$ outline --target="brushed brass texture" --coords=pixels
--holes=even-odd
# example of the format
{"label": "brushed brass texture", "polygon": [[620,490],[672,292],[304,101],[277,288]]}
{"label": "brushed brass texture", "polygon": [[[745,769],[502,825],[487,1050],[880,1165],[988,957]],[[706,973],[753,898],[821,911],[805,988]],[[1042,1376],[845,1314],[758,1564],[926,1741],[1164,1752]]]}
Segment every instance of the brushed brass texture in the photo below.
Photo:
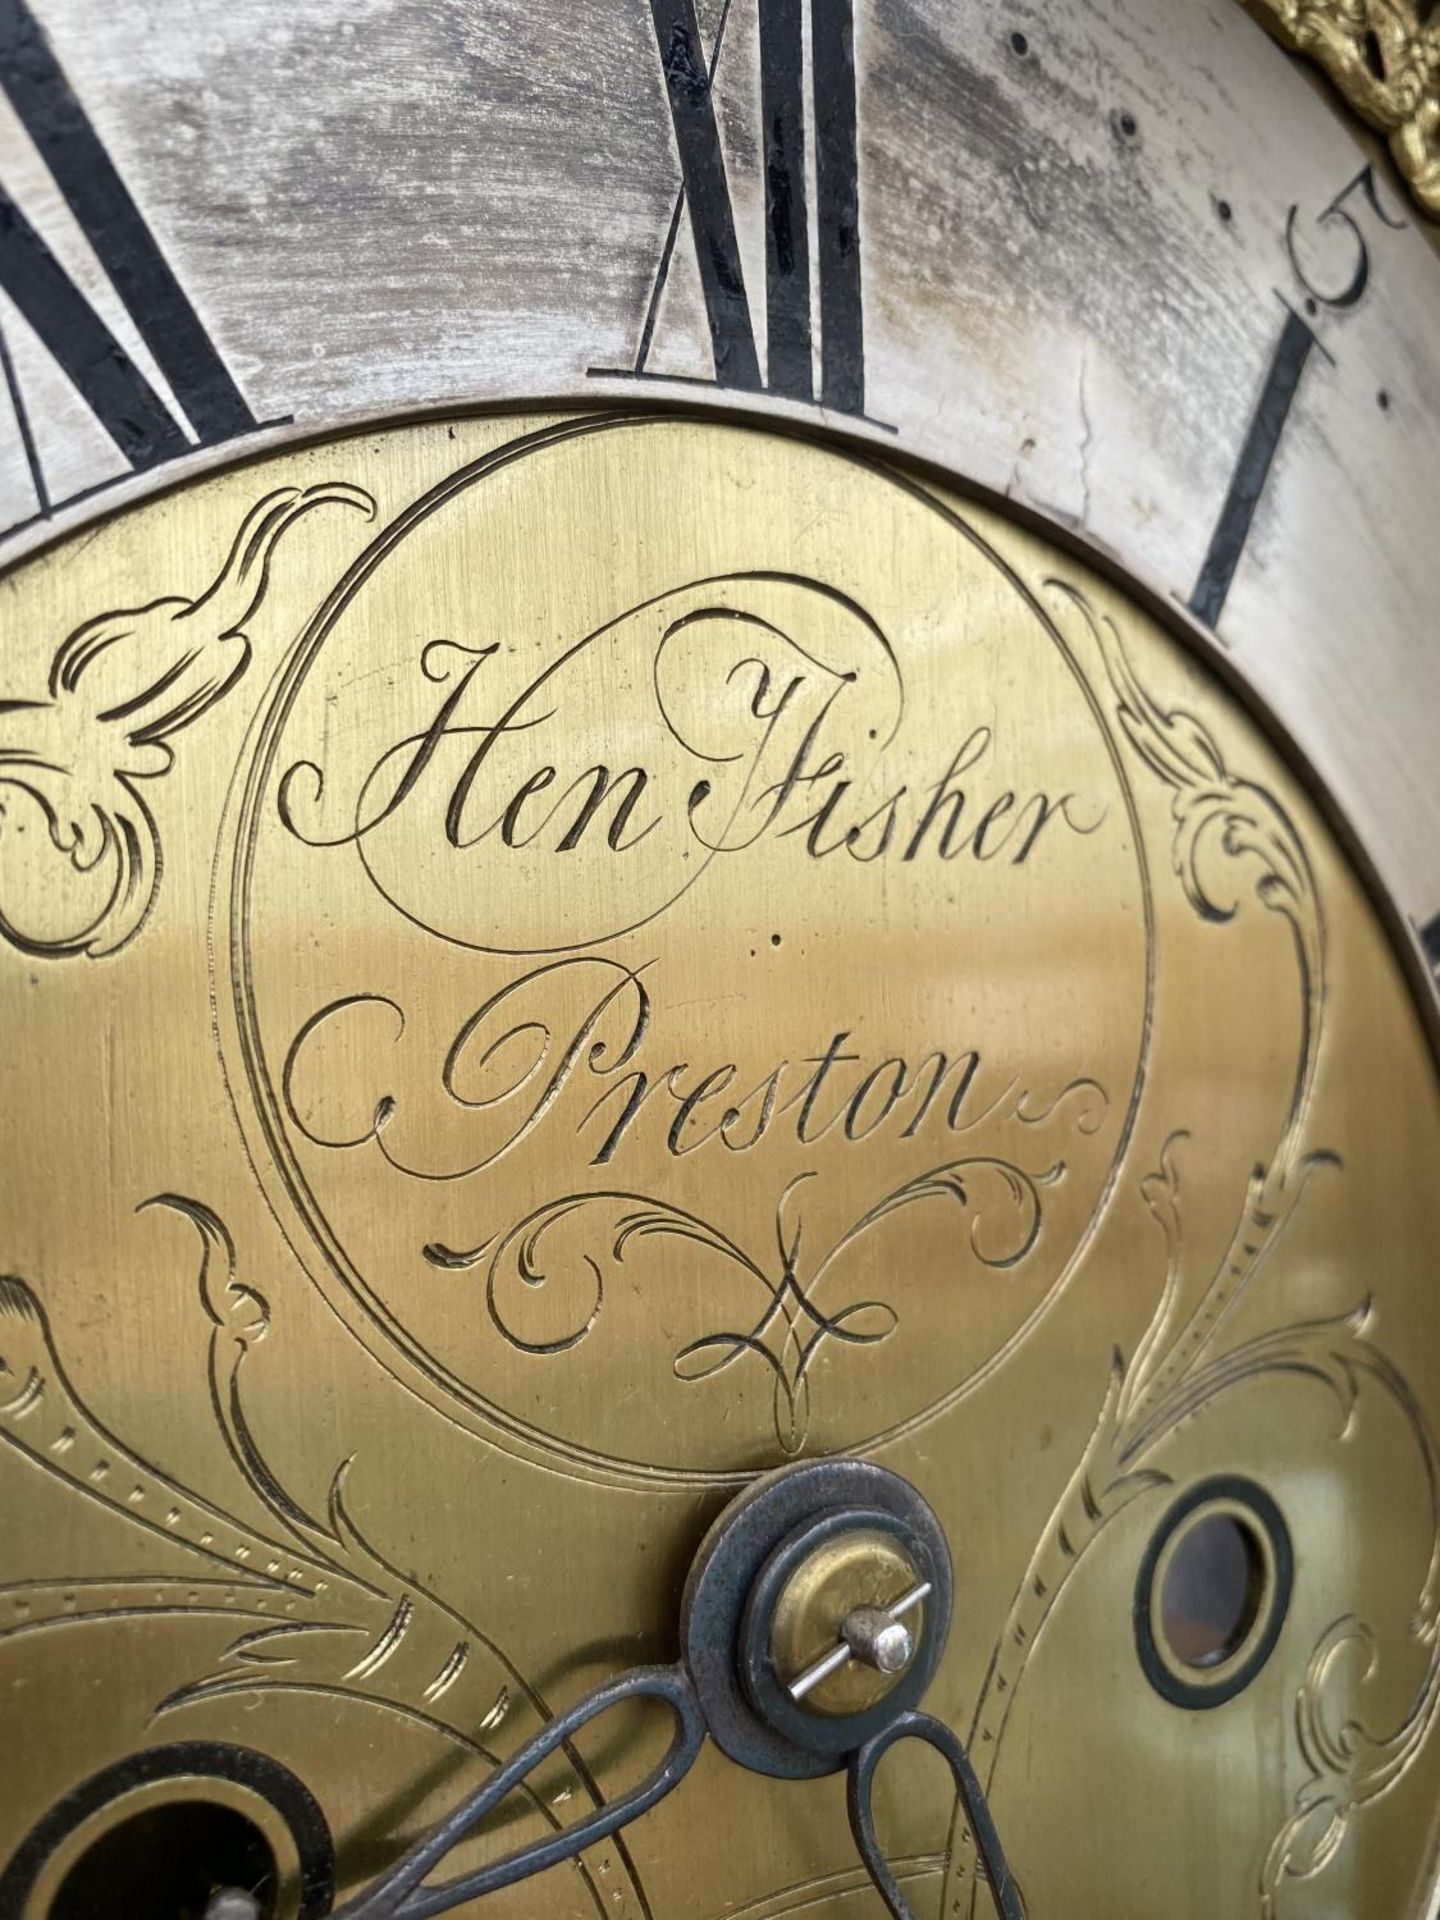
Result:
{"label": "brushed brass texture", "polygon": [[1244,0],[1282,45],[1316,60],[1355,113],[1388,138],[1391,154],[1420,206],[1431,216],[1440,217],[1440,22],[1425,0]]}
{"label": "brushed brass texture", "polygon": [[[727,1498],[765,1468],[843,1452],[903,1474],[938,1514],[955,1557],[955,1622],[924,1704],[965,1741],[1032,1916],[1423,1914],[1440,1801],[1436,1624],[1440,1088],[1403,962],[1300,778],[1212,674],[1119,589],[1000,514],[853,450],[732,421],[634,410],[447,417],[282,449],[150,498],[17,565],[7,577],[0,741],[0,1664],[0,1913],[41,1920],[56,1836],[96,1782],[165,1778],[164,1750],[291,1813],[282,1915],[322,1912],[363,1886],[566,1704],[627,1667],[672,1660],[684,1569]],[[875,1912],[832,1781],[770,1781],[709,1746],[682,1790],[576,1864],[494,1896],[487,1914],[684,1920]],[[1207,1482],[1253,1484],[1284,1518],[1295,1568],[1271,1653],[1232,1699],[1192,1711],[1163,1696],[1137,1651],[1136,1580],[1169,1514]],[[903,1742],[874,1785],[884,1853],[917,1913],[987,1911],[948,1771]],[[664,1751],[666,1715],[628,1705],[554,1757],[449,1872],[499,1856],[626,1791]]]}
{"label": "brushed brass texture", "polygon": [[[798,1568],[782,1590],[776,1606],[771,1645],[776,1670],[786,1682],[793,1680],[834,1647],[847,1615],[860,1606],[887,1610],[917,1584],[917,1569],[893,1538],[876,1530],[860,1529],[827,1542]],[[806,1693],[806,1706],[824,1714],[860,1713],[885,1697],[894,1684],[895,1674],[852,1660]],[[923,1630],[923,1611],[905,1623],[916,1633]]]}

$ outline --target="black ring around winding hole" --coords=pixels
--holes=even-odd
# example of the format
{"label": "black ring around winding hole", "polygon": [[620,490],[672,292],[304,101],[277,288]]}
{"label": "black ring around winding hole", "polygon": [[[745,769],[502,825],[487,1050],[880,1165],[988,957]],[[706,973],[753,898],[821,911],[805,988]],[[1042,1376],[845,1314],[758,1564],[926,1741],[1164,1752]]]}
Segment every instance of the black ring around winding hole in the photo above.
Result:
{"label": "black ring around winding hole", "polygon": [[[1294,1556],[1289,1528],[1275,1500],[1254,1482],[1241,1476],[1217,1476],[1196,1484],[1172,1505],[1151,1538],[1140,1565],[1133,1604],[1133,1618],[1138,1657],[1148,1681],[1163,1698],[1183,1709],[1201,1711],[1224,1705],[1249,1686],[1267,1662],[1276,1645],[1289,1608],[1294,1578]],[[1247,1638],[1254,1638],[1250,1654],[1221,1681],[1187,1684],[1163,1659],[1155,1641],[1152,1621],[1155,1574],[1165,1549],[1179,1528],[1201,1507],[1225,1501],[1245,1509],[1247,1517],[1270,1544],[1274,1576],[1263,1619],[1252,1623]]]}
{"label": "black ring around winding hole", "polygon": [[33,1827],[0,1874],[0,1920],[20,1920],[43,1867],[58,1847],[81,1825],[108,1804],[135,1789],[169,1779],[180,1781],[209,1778],[241,1785],[269,1804],[284,1822],[295,1843],[299,1860],[299,1920],[320,1920],[333,1906],[335,1870],[333,1841],[321,1807],[299,1778],[278,1762],[248,1748],[221,1742],[187,1741],[142,1750],[94,1774],[67,1794]]}

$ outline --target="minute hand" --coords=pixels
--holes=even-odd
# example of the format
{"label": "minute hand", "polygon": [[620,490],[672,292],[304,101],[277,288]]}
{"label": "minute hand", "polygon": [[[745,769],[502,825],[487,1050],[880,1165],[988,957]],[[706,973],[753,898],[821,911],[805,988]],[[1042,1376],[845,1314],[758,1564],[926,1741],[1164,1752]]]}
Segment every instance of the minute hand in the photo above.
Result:
{"label": "minute hand", "polygon": [[[544,1727],[369,1887],[334,1911],[333,1920],[425,1920],[532,1877],[585,1851],[636,1820],[680,1784],[709,1736],[737,1763],[773,1777],[799,1779],[847,1768],[849,1819],[861,1860],[894,1920],[912,1920],[911,1911],[877,1841],[872,1810],[873,1779],[881,1757],[901,1740],[919,1739],[948,1760],[1000,1920],[1025,1918],[983,1791],[961,1741],[949,1727],[914,1709],[938,1662],[950,1616],[952,1574],[948,1551],[934,1515],[907,1482],[866,1462],[836,1460],[804,1464],[762,1477],[727,1509],[702,1543],[685,1590],[679,1663],[635,1668],[591,1691]],[[434,1884],[427,1879],[544,1760],[614,1706],[633,1699],[658,1699],[672,1712],[676,1730],[663,1760],[639,1785],[564,1829],[455,1879]],[[842,1621],[837,1648],[788,1681],[775,1673],[773,1632],[775,1599],[805,1557],[849,1538],[873,1538],[877,1529],[902,1544],[919,1577],[889,1608],[858,1607]],[[878,1702],[861,1712],[839,1717],[806,1707],[808,1697],[852,1659],[889,1678]],[[228,1889],[213,1898],[205,1920],[259,1920],[254,1903]],[[923,1601],[925,1617],[913,1636],[901,1620],[914,1618]]]}

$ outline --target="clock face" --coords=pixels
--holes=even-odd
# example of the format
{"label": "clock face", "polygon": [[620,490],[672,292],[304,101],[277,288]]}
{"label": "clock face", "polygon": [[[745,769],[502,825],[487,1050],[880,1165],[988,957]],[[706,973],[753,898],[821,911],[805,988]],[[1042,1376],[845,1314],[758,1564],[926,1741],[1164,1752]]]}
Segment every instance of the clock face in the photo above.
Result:
{"label": "clock face", "polygon": [[[1440,1345],[1429,1298],[1440,1225],[1440,1088],[1426,942],[1440,943],[1437,808],[1416,748],[1436,715],[1433,546],[1408,538],[1437,403],[1436,265],[1401,194],[1236,9],[1209,22],[1231,92],[1192,100],[1147,63],[1197,29],[1085,8],[967,25],[924,6],[587,6],[548,37],[512,7],[197,8],[163,47],[128,4],[94,22],[59,0],[0,8],[0,354],[14,429],[0,468],[13,507],[0,690],[0,1500],[0,1683],[17,1731],[0,1741],[0,1920],[205,1914],[210,1920],[439,1912],[438,1879],[499,1915],[1416,1914],[1432,1899],[1440,1692]],[[1278,176],[1218,170],[1232,116],[1277,154],[1273,88],[1296,150]],[[384,1878],[511,1759],[515,1791],[475,1808],[402,1888]],[[1032,257],[995,202],[1018,194],[1042,234],[1069,210],[1081,228]],[[954,227],[954,160],[975,140],[971,219]],[[1084,49],[1105,76],[1102,105],[1066,78]]]}
{"label": "clock face", "polygon": [[[933,1509],[953,1555],[956,1622],[927,1703],[969,1741],[1030,1912],[1104,1900],[1137,1913],[1177,1883],[1172,1837],[1134,1838],[1156,1761],[1226,1838],[1185,1881],[1219,1912],[1341,1874],[1396,1911],[1419,1897],[1433,1794],[1436,1341],[1427,1302],[1440,1100],[1415,1005],[1376,913],[1299,782],[1232,699],[1116,587],[939,483],[814,440],[672,414],[600,411],[430,421],[260,458],[112,519],[13,573],[6,882],[10,1262],[3,1316],[10,1512],[6,1667],[35,1725],[10,1778],[9,1911],[67,1915],[133,1821],[174,1817],[154,1755],[192,1750],[183,1796],[249,1822],[290,1864],[277,1911],[304,1911],[305,1874],[347,1890],[588,1681],[669,1649],[681,1576],[704,1524],[756,1471],[838,1454],[900,1473]],[[603,1910],[610,1875],[628,1902],[692,1913],[864,1904],[832,1780],[778,1784],[709,1749],[695,1785],[564,1881],[514,1889],[513,1911]],[[885,1842],[922,1901],[971,1898],[974,1850],[941,1779],[890,1763]],[[657,1730],[643,1722],[603,1764],[573,1753],[508,1840],[577,1794],[603,1799]],[[1095,1740],[1108,1754],[1103,1799],[1075,1786]]]}

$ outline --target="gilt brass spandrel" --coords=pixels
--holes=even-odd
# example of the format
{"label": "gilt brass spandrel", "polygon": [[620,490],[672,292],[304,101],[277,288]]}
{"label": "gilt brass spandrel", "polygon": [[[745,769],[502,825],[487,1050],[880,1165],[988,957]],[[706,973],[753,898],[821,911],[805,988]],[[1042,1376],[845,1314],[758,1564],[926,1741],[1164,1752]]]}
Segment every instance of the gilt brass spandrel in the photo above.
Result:
{"label": "gilt brass spandrel", "polygon": [[[680,418],[599,416],[433,422],[292,452],[189,486],[12,573],[0,734],[4,1183],[0,1491],[7,1512],[0,1680],[25,1735],[0,1744],[5,1857],[78,1782],[134,1752],[184,1737],[261,1750],[308,1784],[334,1833],[341,1886],[356,1884],[591,1679],[672,1650],[679,1580],[708,1519],[748,1471],[826,1450],[866,1451],[910,1477],[942,1517],[957,1561],[956,1631],[928,1703],[970,1740],[1032,1913],[1113,1912],[1417,1911],[1434,1793],[1434,1421],[1440,1358],[1427,1307],[1440,1212],[1435,1071],[1384,933],[1301,788],[1247,718],[1120,594],[988,511],[821,445]],[[834,1782],[778,1788],[707,1754],[693,1783],[566,1878],[496,1897],[497,1914],[863,1911]],[[1296,1550],[1295,1592],[1274,1653],[1242,1696],[1197,1716],[1159,1697],[1135,1657],[1136,1570],[1175,1496],[1217,1474],[1248,1474],[1283,1507]],[[937,1772],[890,1760],[887,1836],[912,1896],[969,1911],[971,1856]],[[636,1779],[661,1731],[645,1726],[559,1762],[494,1844],[506,1845]]]}
{"label": "gilt brass spandrel", "polygon": [[1357,115],[1388,137],[1391,153],[1421,208],[1432,218],[1440,214],[1440,40],[1431,9],[1417,0],[1247,0],[1250,9],[1283,45],[1316,61]]}

